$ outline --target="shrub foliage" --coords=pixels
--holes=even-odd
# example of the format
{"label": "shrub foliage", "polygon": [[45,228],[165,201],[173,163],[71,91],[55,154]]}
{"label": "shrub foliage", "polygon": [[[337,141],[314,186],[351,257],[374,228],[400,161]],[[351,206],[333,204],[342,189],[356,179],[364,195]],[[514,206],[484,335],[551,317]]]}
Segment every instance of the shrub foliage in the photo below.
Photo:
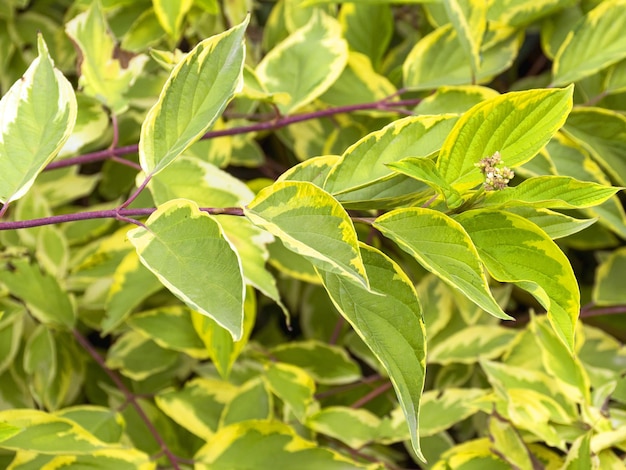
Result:
{"label": "shrub foliage", "polygon": [[626,330],[623,326],[626,217],[618,193],[626,183],[626,2],[622,0],[464,0],[332,3],[325,0],[282,0],[272,3],[237,0],[44,1],[12,0],[0,5],[0,263],[0,466],[17,470],[67,467],[109,469],[369,468],[496,469],[623,469],[626,446]]}

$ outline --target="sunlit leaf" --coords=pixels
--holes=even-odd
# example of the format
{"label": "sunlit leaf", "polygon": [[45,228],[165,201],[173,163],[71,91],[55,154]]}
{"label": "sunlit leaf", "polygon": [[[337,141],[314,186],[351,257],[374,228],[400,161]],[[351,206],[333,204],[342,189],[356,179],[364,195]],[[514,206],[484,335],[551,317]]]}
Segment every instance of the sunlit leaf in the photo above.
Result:
{"label": "sunlit leaf", "polygon": [[460,291],[480,307],[498,318],[511,319],[501,308],[491,294],[479,255],[470,237],[462,226],[451,218],[441,213],[430,209],[414,208],[394,210],[376,219],[374,226],[387,237],[395,241],[401,248],[409,253],[427,269],[438,276],[447,283]]}
{"label": "sunlit leaf", "polygon": [[288,114],[309,103],[326,91],[339,76],[346,64],[348,57],[348,49],[346,41],[341,37],[341,27],[335,19],[321,12],[316,12],[308,23],[296,31],[275,47],[270,50],[257,67],[256,73],[270,93],[283,92],[288,94],[290,98],[288,104],[278,103],[277,106],[282,114]]}
{"label": "sunlit leaf", "polygon": [[502,282],[512,282],[531,293],[547,311],[551,324],[562,341],[572,350],[574,346],[574,333],[580,307],[580,295],[577,281],[568,259],[555,243],[536,226],[522,217],[509,212],[486,210],[474,210],[465,212],[457,217],[475,244],[482,260],[493,277]]}
{"label": "sunlit leaf", "polygon": [[38,55],[21,78],[7,92],[0,101],[0,202],[6,204],[21,197],[29,190],[37,176],[61,149],[71,134],[76,120],[77,112],[76,98],[71,84],[54,65],[42,36],[38,35]]}
{"label": "sunlit leaf", "polygon": [[243,64],[245,53],[243,38],[248,22],[247,18],[243,23],[223,33],[211,37],[202,41],[174,67],[166,83],[156,104],[150,109],[142,126],[139,147],[140,164],[146,174],[151,175],[158,173],[205,133],[218,118],[234,95],[243,85]]}
{"label": "sunlit leaf", "polygon": [[482,102],[472,108],[462,116],[451,131],[441,149],[437,162],[437,168],[446,181],[458,190],[468,189],[475,186],[483,180],[483,176],[475,164],[485,157],[490,157],[496,152],[500,153],[503,164],[511,168],[526,162],[536,155],[562,125],[572,106],[573,86],[563,89],[542,89],[508,93]]}
{"label": "sunlit leaf", "polygon": [[341,205],[330,195],[312,183],[303,182],[281,181],[263,189],[245,210],[246,216],[254,223],[281,239],[287,248],[305,257],[318,268],[343,275],[357,283],[367,286],[367,278],[359,250],[356,234],[352,221]]}
{"label": "sunlit leaf", "polygon": [[177,199],[164,204],[150,216],[145,227],[138,227],[128,232],[129,239],[136,249],[142,263],[173,293],[191,308],[213,318],[219,325],[228,330],[235,340],[241,338],[243,327],[243,308],[244,290],[243,275],[239,258],[231,243],[226,239],[220,226],[214,218],[203,212],[190,200]]}

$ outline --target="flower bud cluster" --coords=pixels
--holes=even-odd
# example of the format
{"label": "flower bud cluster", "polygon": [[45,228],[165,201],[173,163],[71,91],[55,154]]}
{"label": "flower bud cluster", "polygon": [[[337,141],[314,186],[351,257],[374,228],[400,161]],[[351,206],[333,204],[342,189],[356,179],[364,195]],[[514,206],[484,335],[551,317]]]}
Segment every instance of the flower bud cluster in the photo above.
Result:
{"label": "flower bud cluster", "polygon": [[491,157],[486,157],[480,160],[475,166],[478,167],[485,177],[484,188],[487,191],[493,191],[505,189],[509,182],[515,175],[512,170],[505,166],[498,168],[496,166],[502,162],[500,154],[497,150]]}

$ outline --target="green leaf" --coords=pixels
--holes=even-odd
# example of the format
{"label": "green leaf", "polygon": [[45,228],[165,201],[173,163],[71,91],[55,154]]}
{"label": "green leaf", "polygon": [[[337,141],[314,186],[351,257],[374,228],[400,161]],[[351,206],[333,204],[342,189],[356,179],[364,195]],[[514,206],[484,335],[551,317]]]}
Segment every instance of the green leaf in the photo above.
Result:
{"label": "green leaf", "polygon": [[236,207],[245,205],[254,198],[254,193],[240,180],[212,164],[190,156],[182,155],[164,170],[153,177],[148,186],[156,204],[161,204],[176,198],[183,198],[192,200],[202,207]]}
{"label": "green leaf", "polygon": [[[378,66],[386,51],[393,34],[394,26],[394,20],[390,4],[343,3],[339,12],[339,20],[342,26],[343,32],[351,51],[355,51],[367,55],[370,59],[374,68],[378,70]],[[369,33],[376,30],[376,34]]]}
{"label": "green leaf", "polygon": [[568,118],[564,128],[565,132],[593,156],[594,158],[612,178],[620,185],[626,185],[626,165],[623,156],[626,151],[626,117],[617,112],[605,109],[591,107],[573,110]]}
{"label": "green leaf", "polygon": [[218,222],[222,227],[226,235],[237,251],[241,260],[245,281],[260,291],[279,305],[288,319],[290,314],[283,305],[273,276],[265,266],[269,256],[267,245],[275,240],[270,233],[261,229],[254,225],[246,218],[223,215],[216,217]]}
{"label": "green leaf", "polygon": [[540,425],[551,421],[561,423],[567,423],[574,422],[578,413],[575,404],[567,399],[560,389],[559,385],[552,377],[545,373],[523,367],[514,366],[492,361],[482,361],[481,366],[485,372],[489,381],[498,395],[508,401],[507,406],[509,418],[513,419],[516,425],[532,430],[536,426],[538,432],[544,432]]}
{"label": "green leaf", "polygon": [[186,14],[193,5],[193,0],[183,0],[175,2],[164,0],[153,0],[154,11],[162,27],[173,40],[177,41],[180,37],[180,28]]}
{"label": "green leaf", "polygon": [[330,171],[339,161],[340,157],[335,155],[324,155],[326,156],[312,157],[292,167],[280,175],[277,181],[304,181],[313,183],[321,188],[324,188],[324,183]]}
{"label": "green leaf", "polygon": [[230,470],[238,468],[244,468],[250,464],[250,457],[254,455],[254,467],[259,469],[280,468],[303,468],[333,470],[343,470],[362,469],[367,467],[350,461],[341,455],[323,447],[314,442],[308,441],[297,435],[292,428],[281,422],[253,421],[247,421],[222,428],[195,456],[197,470]]}
{"label": "green leaf", "polygon": [[77,107],[75,95],[71,84],[54,65],[42,36],[38,35],[38,57],[33,61],[20,80],[16,81],[0,101],[0,202],[7,204],[21,197],[29,190],[37,176],[62,148],[72,132],[77,117]]}
{"label": "green leaf", "polygon": [[292,342],[279,345],[271,350],[271,356],[279,361],[295,365],[304,369],[319,383],[339,385],[356,381],[361,377],[360,368],[349,356],[344,349],[317,341],[309,340],[310,341]]}
{"label": "green leaf", "polygon": [[327,90],[338,78],[346,65],[348,57],[348,46],[341,33],[341,27],[335,19],[321,12],[316,12],[307,24],[296,31],[275,47],[270,50],[257,66],[256,73],[270,93],[287,93],[290,99],[287,104],[277,103],[278,108],[282,114],[289,114],[314,100]]}
{"label": "green leaf", "polygon": [[130,59],[126,68],[116,57],[116,45],[115,40],[109,30],[104,14],[100,8],[100,2],[91,2],[90,8],[67,23],[65,30],[79,49],[80,61],[80,73],[79,83],[85,94],[95,98],[110,109],[114,115],[120,114],[127,110],[130,102],[125,95],[143,70],[144,65],[148,59],[145,55],[138,55]]}
{"label": "green leaf", "polygon": [[0,374],[8,369],[14,361],[22,342],[22,337],[24,326],[24,320],[25,308],[18,304],[8,303],[4,303],[0,306],[4,309],[0,315]]}
{"label": "green leaf", "polygon": [[483,181],[483,176],[474,163],[499,151],[503,164],[510,168],[525,163],[537,154],[563,124],[572,106],[573,86],[563,89],[542,89],[509,93],[487,100],[473,107],[459,119],[442,146],[437,162],[437,168],[446,181],[460,191],[471,188]]}
{"label": "green leaf", "polygon": [[387,164],[388,167],[413,178],[423,182],[431,187],[444,198],[446,205],[450,208],[458,208],[463,202],[462,196],[449,184],[445,181],[439,173],[434,162],[425,158],[415,158],[409,157],[397,162]]}
{"label": "green leaf", "polygon": [[478,407],[471,404],[487,394],[487,390],[466,388],[465,389],[451,388],[447,388],[443,390],[431,390],[424,393],[422,399],[422,408],[420,414],[420,436],[431,436],[449,428],[479,411]]}
{"label": "green leaf", "polygon": [[511,470],[511,466],[495,454],[492,449],[492,441],[488,438],[480,438],[466,441],[453,447],[442,454],[439,460],[441,464],[441,468],[473,469],[490,470]]}
{"label": "green leaf", "polygon": [[579,232],[594,224],[598,220],[597,218],[589,219],[577,219],[560,213],[546,209],[537,209],[530,207],[518,206],[508,207],[507,211],[512,212],[523,217],[536,225],[552,239],[562,238]]}
{"label": "green leaf", "polygon": [[399,266],[384,254],[373,248],[362,244],[361,249],[370,280],[372,292],[329,272],[320,272],[323,283],[336,307],[380,361],[389,375],[404,413],[411,436],[412,448],[421,459],[418,429],[419,404],[423,388],[426,363],[425,334],[419,302],[413,284]]}
{"label": "green leaf", "polygon": [[108,351],[106,363],[109,368],[115,369],[119,369],[122,374],[134,380],[140,381],[148,378],[153,375],[163,371],[175,364],[178,358],[178,354],[174,351],[162,348],[150,339],[139,333],[131,330],[120,337]]}
{"label": "green leaf", "polygon": [[427,269],[461,292],[477,305],[497,318],[510,319],[497,303],[489,289],[487,279],[483,271],[479,255],[469,235],[459,223],[440,212],[422,208],[407,208],[394,210],[376,219],[373,225],[387,237],[395,241],[404,250],[410,254]]}
{"label": "green leaf", "polygon": [[69,293],[64,290],[57,279],[42,272],[38,266],[30,263],[25,259],[17,259],[6,264],[0,271],[0,282],[4,284],[13,295],[23,300],[32,314],[40,321],[45,324],[61,326],[72,328],[75,322],[75,306],[73,300]]}
{"label": "green leaf", "polygon": [[445,365],[453,363],[463,363],[470,364],[482,359],[493,359],[500,356],[509,348],[511,343],[518,333],[514,330],[494,325],[478,325],[467,327],[439,342],[430,350],[428,358],[429,362],[438,363]]}
{"label": "green leaf", "polygon": [[14,426],[8,424],[4,422],[0,422],[0,443],[6,439],[11,437],[20,432],[21,428]]}
{"label": "green leaf", "polygon": [[218,429],[220,417],[225,406],[237,393],[237,388],[230,383],[213,379],[196,378],[187,382],[181,390],[167,389],[157,394],[155,400],[158,407],[168,416],[183,427],[199,437],[212,442],[214,434]]}
{"label": "green leaf", "polygon": [[238,390],[223,410],[220,421],[220,428],[232,424],[244,421],[259,419],[260,420],[270,420],[273,414],[273,403],[272,396],[265,381],[260,377],[256,377],[243,384]]}
{"label": "green leaf", "polygon": [[204,344],[196,332],[193,326],[189,310],[183,307],[177,306],[165,307],[144,312],[134,315],[128,320],[128,324],[136,331],[149,338],[160,346],[164,348],[182,352],[194,357],[202,359],[207,356]]}
{"label": "green leaf", "polygon": [[86,430],[102,441],[109,443],[115,443],[120,442],[124,431],[124,421],[120,414],[115,411],[108,408],[90,405],[82,405],[62,409],[55,413],[56,416],[72,420],[80,425]]}
{"label": "green leaf", "polygon": [[465,86],[443,86],[437,89],[437,91],[422,100],[414,110],[420,114],[464,113],[477,104],[485,100],[499,96],[498,92],[490,88],[473,85]]}
{"label": "green leaf", "polygon": [[383,180],[393,176],[393,171],[385,164],[398,161],[406,157],[425,157],[437,151],[440,147],[456,121],[457,115],[445,115],[436,116],[414,116],[396,120],[382,129],[369,134],[348,148],[330,172],[324,184],[325,190],[337,196],[356,190],[377,181]]}
{"label": "green leaf", "polygon": [[203,40],[181,61],[175,66],[164,86],[158,101],[150,110],[142,126],[139,147],[140,164],[146,174],[154,175],[163,169],[200,137],[214,124],[236,92],[243,87],[243,65],[245,53],[243,38],[249,17],[243,23],[225,32]]}
{"label": "green leaf", "polygon": [[466,56],[470,63],[473,78],[477,76],[480,69],[481,61],[481,44],[487,28],[487,2],[471,0],[444,0],[443,3],[448,17],[456,32],[462,48]]}
{"label": "green leaf", "polygon": [[529,178],[517,186],[497,191],[488,192],[483,203],[484,206],[500,206],[521,205],[539,208],[564,209],[592,207],[601,204],[623,188],[617,188],[586,181],[580,181],[567,176],[539,176]]}
{"label": "green leaf", "polygon": [[227,378],[235,362],[246,345],[255,323],[256,315],[256,298],[254,292],[251,288],[247,288],[245,297],[244,306],[243,331],[241,337],[238,341],[234,341],[232,336],[212,319],[197,312],[191,312],[191,317],[194,329],[200,337],[207,351],[217,370],[222,377]]}
{"label": "green leaf", "polygon": [[438,28],[418,41],[408,55],[403,65],[403,82],[405,87],[412,90],[428,90],[447,85],[462,85],[489,82],[492,78],[508,68],[513,63],[521,43],[521,37],[515,32],[507,37],[503,38],[492,44],[487,44],[484,40],[481,52],[482,60],[478,71],[475,75],[475,80],[472,79],[472,68],[466,59],[464,49],[459,46],[458,37],[452,23]]}
{"label": "green leaf", "polygon": [[[497,2],[493,2],[489,3],[488,19],[499,25],[505,25],[517,28],[530,25],[543,17],[551,15],[558,16],[563,13],[563,8],[574,4],[575,0],[502,0]],[[558,12],[558,15],[552,15]]]}
{"label": "green leaf", "polygon": [[534,224],[517,215],[508,212],[485,210],[474,210],[461,213],[457,218],[474,242],[482,260],[493,277],[502,282],[510,282],[531,293],[547,311],[551,324],[560,338],[571,351],[574,347],[574,333],[580,307],[580,296],[577,281],[568,259],[555,243]]}
{"label": "green leaf", "polygon": [[265,366],[265,376],[270,390],[288,405],[297,419],[301,422],[305,419],[309,408],[314,402],[315,383],[312,377],[304,369],[288,364],[278,362],[274,362]]}
{"label": "green leaf", "polygon": [[[375,72],[370,60],[367,56],[351,51],[349,54],[347,63],[341,74],[338,78],[319,98],[323,102],[333,106],[345,106],[377,101],[385,99],[396,92],[394,85],[385,77]],[[368,114],[380,114],[380,111],[369,111]]]}
{"label": "green leaf", "polygon": [[54,470],[66,467],[83,468],[91,470],[109,470],[113,468],[117,470],[156,470],[156,464],[149,455],[131,448],[108,448],[100,450],[96,450],[89,454],[69,455],[49,455],[43,454],[35,455],[30,451],[18,451],[10,465],[12,470],[39,470],[43,468]]}
{"label": "green leaf", "polygon": [[562,468],[565,470],[585,470],[593,468],[592,456],[590,446],[592,433],[588,432],[576,439],[572,444],[567,455],[566,461]]}
{"label": "green leaf", "polygon": [[261,190],[245,210],[246,216],[254,223],[281,239],[287,248],[307,258],[312,264],[321,269],[340,274],[367,287],[368,283],[359,248],[357,237],[352,221],[341,205],[330,195],[312,183],[284,181],[274,184]]}
{"label": "green leaf", "polygon": [[128,238],[135,247],[142,263],[175,295],[193,309],[212,318],[221,326],[230,332],[234,340],[241,338],[243,330],[243,302],[245,290],[240,259],[230,242],[226,239],[220,226],[215,219],[199,209],[192,201],[177,199],[160,206],[148,219],[145,227],[138,227],[128,232]]}
{"label": "green leaf", "polygon": [[101,324],[104,333],[108,333],[119,326],[131,313],[138,306],[146,299],[164,287],[159,280],[150,270],[143,266],[136,252],[130,251],[121,261],[114,272],[112,282],[107,295],[105,308],[106,312]]}
{"label": "green leaf", "polygon": [[626,293],[622,287],[622,280],[626,274],[626,248],[621,248],[612,252],[598,267],[596,273],[596,277],[592,295],[594,303],[600,306],[613,305],[618,305],[626,303]]}
{"label": "green leaf", "polygon": [[0,421],[12,427],[19,428],[20,432],[16,433],[0,442],[0,447],[13,450],[24,450],[47,454],[88,454],[111,447],[109,444],[102,442],[73,421],[37,410],[6,410],[0,412]]}
{"label": "green leaf", "polygon": [[571,351],[567,349],[552,330],[542,322],[535,318],[531,323],[530,328],[536,337],[541,350],[544,367],[552,376],[562,383],[562,387],[566,395],[569,399],[582,403],[589,403],[590,399],[590,386],[589,379],[579,359]]}
{"label": "green leaf", "polygon": [[621,60],[626,58],[626,38],[622,32],[626,26],[626,2],[622,0],[610,0],[602,2],[585,16],[569,33],[558,51],[554,60],[553,71],[553,86],[558,86],[577,81],[584,77],[591,75]]}
{"label": "green leaf", "polygon": [[378,430],[381,424],[380,419],[371,412],[364,409],[356,409],[345,407],[333,406],[321,410],[307,418],[306,425],[315,432],[321,433],[336,439],[353,449],[358,449],[377,439],[380,436]]}
{"label": "green leaf", "polygon": [[494,451],[502,458],[514,468],[525,469],[535,468],[532,455],[530,454],[529,450],[514,426],[496,413],[492,413],[489,420],[489,435],[492,442]]}

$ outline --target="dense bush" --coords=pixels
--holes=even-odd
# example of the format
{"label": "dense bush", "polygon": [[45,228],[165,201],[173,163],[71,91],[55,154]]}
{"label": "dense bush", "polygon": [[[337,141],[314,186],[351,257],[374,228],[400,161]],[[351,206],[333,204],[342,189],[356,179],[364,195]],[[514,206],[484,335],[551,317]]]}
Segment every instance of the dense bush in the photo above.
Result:
{"label": "dense bush", "polygon": [[623,469],[626,446],[625,312],[626,218],[618,193],[626,178],[626,0],[463,0],[335,3],[319,0],[242,1],[13,0],[0,4],[0,247],[0,466],[13,469],[96,468],[296,469],[401,468],[468,469]]}

